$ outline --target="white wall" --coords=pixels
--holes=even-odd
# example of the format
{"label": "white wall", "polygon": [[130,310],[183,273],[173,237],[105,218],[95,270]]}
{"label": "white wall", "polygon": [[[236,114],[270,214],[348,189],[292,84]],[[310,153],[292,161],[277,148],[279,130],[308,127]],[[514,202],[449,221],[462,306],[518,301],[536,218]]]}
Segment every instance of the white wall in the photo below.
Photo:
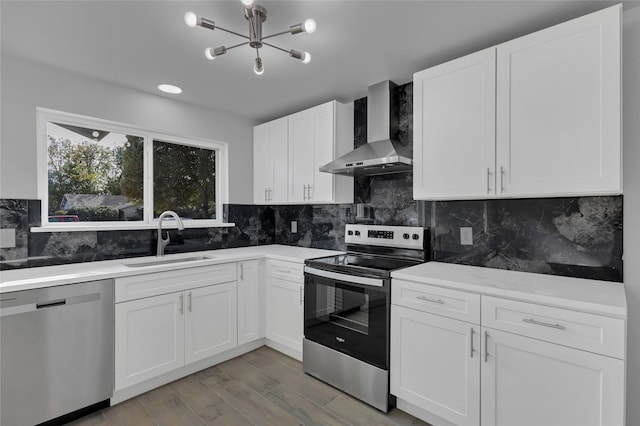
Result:
{"label": "white wall", "polygon": [[628,306],[627,353],[627,426],[640,425],[640,404],[638,404],[640,393],[640,220],[640,57],[640,8],[636,8],[624,12],[623,41],[624,45],[623,88],[623,103],[624,113],[623,120],[624,148],[624,200],[623,257],[624,279]]}
{"label": "white wall", "polygon": [[181,102],[158,95],[154,95],[57,69],[47,67],[3,54],[1,58],[0,83],[1,93],[0,130],[0,198],[36,199],[36,106],[115,121],[187,137],[197,137],[229,143],[229,203],[252,203],[252,136],[253,122],[247,119]]}

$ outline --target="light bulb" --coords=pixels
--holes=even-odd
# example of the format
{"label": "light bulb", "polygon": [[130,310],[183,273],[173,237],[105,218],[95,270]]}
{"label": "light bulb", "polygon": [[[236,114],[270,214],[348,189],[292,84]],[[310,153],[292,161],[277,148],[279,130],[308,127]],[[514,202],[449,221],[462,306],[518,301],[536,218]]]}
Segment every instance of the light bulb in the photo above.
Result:
{"label": "light bulb", "polygon": [[184,18],[185,22],[188,26],[194,28],[197,24],[197,15],[193,12],[189,11],[185,13]]}
{"label": "light bulb", "polygon": [[205,49],[205,57],[210,60],[214,60],[216,57],[215,53],[213,48],[209,47]]}
{"label": "light bulb", "polygon": [[264,68],[262,64],[262,59],[260,58],[256,58],[255,61],[254,70],[255,74],[260,75],[262,75],[264,72]]}
{"label": "light bulb", "polygon": [[241,0],[242,4],[246,7],[250,7],[254,4],[254,0]]}
{"label": "light bulb", "polygon": [[310,62],[311,58],[311,57],[310,53],[305,51],[304,53],[303,51],[303,56],[302,61],[304,64],[308,64]]}
{"label": "light bulb", "polygon": [[314,33],[316,31],[317,27],[316,21],[310,18],[309,18],[305,20],[303,25],[304,31],[310,34]]}

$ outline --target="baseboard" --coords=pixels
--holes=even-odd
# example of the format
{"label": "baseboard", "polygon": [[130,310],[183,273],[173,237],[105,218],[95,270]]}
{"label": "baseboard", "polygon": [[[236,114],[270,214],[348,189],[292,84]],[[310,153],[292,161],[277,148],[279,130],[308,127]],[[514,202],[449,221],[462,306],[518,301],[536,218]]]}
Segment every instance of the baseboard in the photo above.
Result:
{"label": "baseboard", "polygon": [[277,351],[282,353],[290,357],[302,362],[303,358],[302,355],[302,351],[295,350],[291,348],[280,343],[274,341],[270,339],[266,338],[265,341],[265,345],[272,348]]}
{"label": "baseboard", "polygon": [[265,345],[265,339],[262,338],[257,340],[250,342],[211,357],[193,363],[141,383],[116,391],[111,399],[112,406],[141,394],[149,391],[171,382],[239,356],[259,348]]}

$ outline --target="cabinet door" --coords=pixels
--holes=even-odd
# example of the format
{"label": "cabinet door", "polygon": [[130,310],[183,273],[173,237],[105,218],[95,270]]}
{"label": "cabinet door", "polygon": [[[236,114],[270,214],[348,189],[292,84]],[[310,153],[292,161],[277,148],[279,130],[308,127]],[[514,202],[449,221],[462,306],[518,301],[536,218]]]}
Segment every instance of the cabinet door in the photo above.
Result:
{"label": "cabinet door", "polygon": [[482,426],[535,426],[544,425],[551,426],[624,425],[624,361],[588,352],[495,330],[483,328],[483,356],[486,349],[487,357],[482,363]]}
{"label": "cabinet door", "polygon": [[267,203],[269,199],[269,190],[273,185],[274,178],[273,161],[273,151],[271,145],[270,135],[272,123],[266,123],[254,127],[253,142],[253,154],[254,162],[253,166],[254,178],[254,203],[259,204]]}
{"label": "cabinet door", "polygon": [[621,4],[508,42],[497,46],[497,161],[500,193],[511,196],[613,193],[621,193],[621,58],[620,29]]}
{"label": "cabinet door", "polygon": [[184,365],[184,293],[180,292],[115,304],[115,389],[119,390],[154,377],[171,371]]}
{"label": "cabinet door", "polygon": [[308,199],[308,186],[313,185],[314,173],[314,118],[313,109],[300,112],[289,116],[289,194],[288,201],[299,202],[306,202]]}
{"label": "cabinet door", "polygon": [[298,353],[302,353],[303,325],[303,284],[271,277],[267,277],[266,280],[266,328],[266,337]]}
{"label": "cabinet door", "polygon": [[319,167],[332,161],[335,157],[335,137],[334,102],[330,102],[312,109],[313,121],[313,138],[314,162],[312,166],[313,174],[313,180],[307,194],[309,201],[332,201],[334,197],[334,175],[320,172]]}
{"label": "cabinet door", "polygon": [[259,277],[259,260],[252,260],[238,263],[238,344],[240,345],[264,337],[263,292]]}
{"label": "cabinet door", "polygon": [[270,202],[275,203],[282,203],[288,201],[288,145],[289,141],[288,134],[288,118],[284,117],[271,122],[270,142],[272,161],[271,166],[273,170],[273,183],[270,194]]}
{"label": "cabinet door", "polygon": [[495,193],[495,48],[490,48],[414,74],[414,199],[453,199],[485,197]]}
{"label": "cabinet door", "polygon": [[480,356],[479,327],[468,323],[418,311],[400,306],[392,305],[391,312],[391,377],[390,388],[393,395],[460,426],[479,425],[480,411]]}
{"label": "cabinet door", "polygon": [[237,307],[236,282],[231,282],[199,288],[185,292],[186,303],[185,344],[185,350],[186,364],[206,358],[237,346]]}
{"label": "cabinet door", "polygon": [[258,204],[287,202],[288,168],[288,118],[285,117],[254,127],[254,202]]}

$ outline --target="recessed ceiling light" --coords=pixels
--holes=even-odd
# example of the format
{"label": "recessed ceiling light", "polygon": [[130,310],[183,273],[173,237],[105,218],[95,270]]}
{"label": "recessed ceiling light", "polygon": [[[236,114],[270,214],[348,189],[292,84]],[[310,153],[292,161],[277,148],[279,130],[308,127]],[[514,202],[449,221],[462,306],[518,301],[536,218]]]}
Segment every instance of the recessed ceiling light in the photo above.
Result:
{"label": "recessed ceiling light", "polygon": [[166,84],[161,84],[157,86],[160,91],[171,94],[178,94],[182,93],[182,89],[181,88],[174,85]]}

